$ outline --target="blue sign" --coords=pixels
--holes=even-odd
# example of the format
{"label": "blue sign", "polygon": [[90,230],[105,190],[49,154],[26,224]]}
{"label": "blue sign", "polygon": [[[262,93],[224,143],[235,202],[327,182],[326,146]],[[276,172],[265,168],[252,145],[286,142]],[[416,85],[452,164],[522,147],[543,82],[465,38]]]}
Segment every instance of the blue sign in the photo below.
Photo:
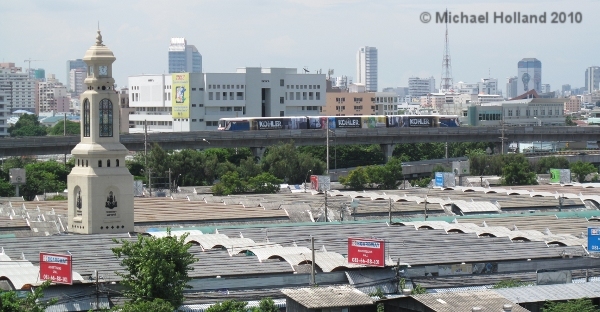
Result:
{"label": "blue sign", "polygon": [[443,187],[444,185],[444,177],[443,172],[436,172],[435,175],[435,186]]}
{"label": "blue sign", "polygon": [[600,252],[600,227],[588,227],[588,252]]}

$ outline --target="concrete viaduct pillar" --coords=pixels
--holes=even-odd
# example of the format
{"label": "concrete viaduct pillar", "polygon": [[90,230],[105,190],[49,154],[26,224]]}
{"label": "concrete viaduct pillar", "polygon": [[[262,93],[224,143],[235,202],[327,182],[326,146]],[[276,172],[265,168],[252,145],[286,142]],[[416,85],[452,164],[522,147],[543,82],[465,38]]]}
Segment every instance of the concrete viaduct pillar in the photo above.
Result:
{"label": "concrete viaduct pillar", "polygon": [[384,155],[384,162],[387,163],[392,157],[395,146],[395,144],[382,144],[380,145]]}
{"label": "concrete viaduct pillar", "polygon": [[256,159],[260,160],[263,157],[266,150],[266,147],[252,147],[250,148],[252,153],[255,158]]}

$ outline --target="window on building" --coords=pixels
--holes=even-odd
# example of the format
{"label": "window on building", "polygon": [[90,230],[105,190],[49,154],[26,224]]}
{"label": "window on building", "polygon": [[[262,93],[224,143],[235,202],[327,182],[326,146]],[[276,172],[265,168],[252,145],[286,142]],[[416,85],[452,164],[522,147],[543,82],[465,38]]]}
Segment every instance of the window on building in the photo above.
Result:
{"label": "window on building", "polygon": [[110,159],[108,159],[107,162],[107,167],[110,167],[111,166],[110,161]]}
{"label": "window on building", "polygon": [[539,110],[535,109],[533,111],[533,116],[537,116],[538,115],[538,111]]}
{"label": "window on building", "polygon": [[316,100],[320,100],[320,92],[316,92],[315,94],[316,96]]}
{"label": "window on building", "polygon": [[100,113],[99,118],[99,137],[113,137],[113,105],[110,100],[105,98],[101,100],[99,110]]}
{"label": "window on building", "polygon": [[284,104],[284,97],[280,97],[280,104]]}
{"label": "window on building", "polygon": [[234,107],[234,111],[242,111],[243,109],[243,107]]}
{"label": "window on building", "polygon": [[231,111],[234,109],[232,107],[228,107],[227,106],[226,111]]}
{"label": "window on building", "polygon": [[196,104],[192,104],[192,107],[196,107]]}
{"label": "window on building", "polygon": [[98,167],[102,167],[102,160],[98,160]]}
{"label": "window on building", "polygon": [[119,159],[116,159],[116,167],[119,167],[120,163]]}
{"label": "window on building", "polygon": [[545,116],[545,109],[542,109],[541,111],[541,115],[544,116]]}
{"label": "window on building", "polygon": [[280,86],[284,87],[283,86],[285,85],[284,80],[285,79],[280,79]]}
{"label": "window on building", "polygon": [[284,111],[280,111],[280,117],[284,117],[285,116],[285,112]]}
{"label": "window on building", "polygon": [[244,100],[244,96],[243,92],[237,92],[236,95],[237,98],[235,99],[240,100]]}
{"label": "window on building", "polygon": [[90,137],[90,104],[88,99],[86,98],[83,103],[83,107],[84,133],[84,137]]}
{"label": "window on building", "polygon": [[314,92],[309,92],[309,100],[314,100],[313,93]]}
{"label": "window on building", "polygon": [[529,117],[530,115],[530,110],[528,109],[526,109],[526,116]]}
{"label": "window on building", "polygon": [[552,115],[552,109],[549,109],[548,111],[548,115]]}
{"label": "window on building", "polygon": [[520,116],[520,109],[516,109],[516,116]]}
{"label": "window on building", "polygon": [[196,88],[192,88],[192,91],[196,91],[198,89]]}
{"label": "window on building", "polygon": [[213,100],[213,92],[209,92],[208,96],[208,100]]}
{"label": "window on building", "polygon": [[227,92],[223,92],[222,95],[223,100],[227,100]]}
{"label": "window on building", "polygon": [[509,118],[511,116],[513,116],[513,110],[511,109],[508,110],[508,114]]}
{"label": "window on building", "polygon": [[220,92],[216,92],[215,96],[216,94],[216,100],[220,100],[220,95],[221,93]]}

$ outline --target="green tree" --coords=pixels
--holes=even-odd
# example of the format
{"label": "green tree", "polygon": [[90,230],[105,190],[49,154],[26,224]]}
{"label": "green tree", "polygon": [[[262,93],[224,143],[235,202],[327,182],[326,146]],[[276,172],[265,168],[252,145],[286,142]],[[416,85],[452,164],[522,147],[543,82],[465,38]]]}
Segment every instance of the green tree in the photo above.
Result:
{"label": "green tree", "polygon": [[249,179],[248,180],[248,187],[255,193],[276,193],[280,188],[279,184],[283,183],[281,179],[277,179],[276,177],[269,173],[265,172],[258,175]]}
{"label": "green tree", "polygon": [[138,234],[137,241],[122,240],[112,239],[116,243],[121,243],[120,247],[111,248],[117,259],[121,259],[120,265],[124,267],[126,272],[116,272],[122,279],[122,283],[126,288],[123,294],[135,302],[142,301],[152,301],[156,298],[160,298],[171,304],[172,308],[178,308],[184,301],[183,290],[191,287],[186,284],[191,280],[188,273],[194,269],[190,266],[198,260],[189,252],[192,244],[184,242],[188,234],[175,237],[171,235],[171,231],[168,227],[166,237],[147,237]]}
{"label": "green tree", "polygon": [[571,164],[570,168],[571,172],[575,174],[579,183],[581,183],[584,182],[587,175],[591,173],[597,172],[597,168],[592,164],[586,162],[578,161],[576,162]]}
{"label": "green tree", "polygon": [[446,167],[440,164],[436,164],[433,168],[431,177],[434,178],[435,178],[435,173],[438,172],[452,172],[452,169],[448,167]]}
{"label": "green tree", "polygon": [[278,312],[279,310],[275,305],[274,301],[270,298],[264,298],[260,300],[259,305],[259,306],[252,309],[252,312]]}
{"label": "green tree", "polygon": [[23,114],[16,123],[9,128],[8,131],[11,137],[34,136],[45,136],[47,133],[47,127],[41,125],[38,119],[38,116],[31,114]]}
{"label": "green tree", "polygon": [[36,287],[34,291],[29,293],[25,298],[19,298],[16,292],[12,291],[0,293],[0,311],[5,312],[44,312],[50,306],[57,302],[56,298],[46,301],[42,301],[43,295],[43,290],[50,286],[51,281],[45,281],[41,286]]}
{"label": "green tree", "polygon": [[410,183],[413,187],[422,187],[420,188],[428,187],[432,180],[430,177],[423,177],[425,178],[411,180]]}
{"label": "green tree", "polygon": [[218,196],[242,193],[247,191],[247,184],[244,180],[240,179],[239,175],[237,171],[228,172],[222,176],[220,182],[216,183],[212,188],[213,193]]}
{"label": "green tree", "polygon": [[363,167],[359,167],[350,171],[348,175],[339,179],[340,183],[346,187],[356,190],[364,190],[365,186],[369,181],[369,176],[368,178],[367,170]]}
{"label": "green tree", "polygon": [[27,200],[32,200],[37,195],[43,194],[45,192],[61,192],[65,190],[67,186],[66,180],[70,170],[62,164],[53,160],[43,161],[28,164],[25,166],[26,174],[26,184],[20,187],[21,195]]}
{"label": "green tree", "polygon": [[[60,136],[64,135],[65,131],[65,126],[64,128],[65,123],[63,119],[56,124],[48,129],[47,131],[48,135]],[[67,120],[66,123],[66,135],[80,135],[80,123],[78,122],[74,122]]]}
{"label": "green tree", "polygon": [[226,300],[226,301],[219,303],[217,303],[213,305],[206,310],[206,312],[247,312],[247,302],[234,300]]}
{"label": "green tree", "polygon": [[581,299],[570,300],[566,302],[546,302],[542,308],[542,312],[595,312],[600,311],[597,306],[594,305],[591,299],[587,298],[579,298]]}
{"label": "green tree", "polygon": [[573,120],[572,116],[569,115],[565,117],[565,125],[568,126],[577,126],[577,125]]}
{"label": "green tree", "polygon": [[507,156],[506,163],[502,170],[502,178],[501,180],[503,185],[533,185],[537,184],[537,178],[536,173],[532,171],[529,163],[525,157],[521,154],[512,154]]}
{"label": "green tree", "polygon": [[239,166],[238,166],[237,170],[241,178],[246,179],[259,175],[262,171],[261,166],[257,164],[254,158],[255,157],[250,156],[245,159],[240,160]]}
{"label": "green tree", "polygon": [[413,294],[423,294],[427,293],[427,292],[426,288],[423,287],[419,284],[418,284],[413,288],[412,293]]}
{"label": "green tree", "polygon": [[539,174],[543,174],[548,173],[551,168],[558,169],[562,169],[569,168],[569,163],[565,156],[549,156],[547,157],[542,157],[534,164],[535,172]]}
{"label": "green tree", "polygon": [[174,307],[168,302],[159,298],[155,298],[154,300],[148,301],[145,300],[141,301],[131,301],[126,303],[121,307],[115,307],[114,311],[125,312],[146,312],[150,311],[155,312],[174,312]]}
{"label": "green tree", "polygon": [[[165,177],[165,173],[169,170],[171,164],[169,155],[159,144],[155,143],[152,146],[151,150],[148,154],[148,163],[149,169],[152,172],[153,182],[158,181],[154,178],[160,179],[159,178]],[[145,173],[146,176],[149,173]]]}
{"label": "green tree", "polygon": [[528,286],[532,285],[532,283],[526,282],[516,279],[506,279],[508,280],[503,280],[493,285],[492,288],[494,289],[511,288]]}
{"label": "green tree", "polygon": [[300,153],[296,148],[292,142],[290,143],[281,143],[268,148],[262,160],[262,164],[263,170],[268,172],[287,183],[294,184],[303,182],[308,171],[311,170],[313,174],[321,174],[325,165],[320,161],[316,159],[307,153]]}

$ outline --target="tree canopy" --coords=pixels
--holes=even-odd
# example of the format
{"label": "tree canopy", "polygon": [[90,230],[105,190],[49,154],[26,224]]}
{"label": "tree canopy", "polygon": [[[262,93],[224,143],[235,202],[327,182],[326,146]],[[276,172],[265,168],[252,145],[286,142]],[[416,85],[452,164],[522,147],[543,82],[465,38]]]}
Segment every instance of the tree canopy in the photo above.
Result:
{"label": "tree canopy", "polygon": [[275,306],[274,301],[270,298],[264,298],[259,301],[259,306],[248,310],[247,306],[247,302],[234,300],[227,300],[213,305],[206,310],[208,312],[248,312],[246,311],[255,312],[276,312],[280,310]]}
{"label": "tree canopy", "polygon": [[16,123],[9,128],[8,131],[11,137],[34,136],[45,136],[47,133],[47,127],[41,125],[38,119],[38,115],[28,114],[23,114]]}
{"label": "tree canopy", "polygon": [[42,301],[43,295],[43,291],[50,285],[51,281],[45,281],[41,286],[36,287],[34,291],[27,294],[26,298],[20,298],[15,291],[3,292],[0,293],[0,311],[5,312],[45,312],[46,308],[56,303],[58,299],[53,299],[46,301]]}
{"label": "tree canopy", "polygon": [[399,158],[393,157],[384,165],[373,165],[365,167],[359,167],[349,172],[347,176],[343,177],[340,177],[340,183],[345,186],[357,190],[361,190],[367,187],[371,188],[376,187],[382,189],[396,189],[403,179],[402,168],[402,162]]}
{"label": "tree canopy", "polygon": [[131,299],[134,303],[146,301],[151,302],[158,298],[168,302],[174,310],[182,304],[184,299],[183,294],[184,289],[190,288],[187,284],[191,279],[187,273],[194,269],[190,266],[198,260],[188,251],[192,243],[184,243],[188,233],[180,236],[171,236],[171,230],[167,228],[167,236],[163,237],[146,236],[138,235],[136,242],[123,239],[119,240],[114,239],[114,243],[121,243],[120,247],[111,248],[126,272],[116,272],[122,279],[122,283],[125,287],[125,296]]}
{"label": "tree canopy", "polygon": [[509,154],[506,159],[506,163],[502,169],[502,178],[501,180],[503,185],[533,185],[537,184],[537,178],[536,173],[532,171],[529,163],[522,154]]}
{"label": "tree canopy", "polygon": [[581,298],[574,300],[570,300],[566,302],[546,302],[543,308],[542,307],[542,312],[595,312],[600,311],[597,306],[594,305],[591,299],[587,298]]}
{"label": "tree canopy", "polygon": [[579,182],[581,183],[585,181],[586,176],[592,173],[598,172],[597,168],[592,164],[586,162],[578,161],[576,162],[571,164],[570,167],[571,173],[575,174],[578,181]]}
{"label": "tree canopy", "polygon": [[[52,135],[56,136],[63,135],[65,134],[65,122],[66,121],[62,120],[56,124],[48,129],[48,135]],[[66,135],[80,135],[80,123],[67,120],[66,122]]]}

